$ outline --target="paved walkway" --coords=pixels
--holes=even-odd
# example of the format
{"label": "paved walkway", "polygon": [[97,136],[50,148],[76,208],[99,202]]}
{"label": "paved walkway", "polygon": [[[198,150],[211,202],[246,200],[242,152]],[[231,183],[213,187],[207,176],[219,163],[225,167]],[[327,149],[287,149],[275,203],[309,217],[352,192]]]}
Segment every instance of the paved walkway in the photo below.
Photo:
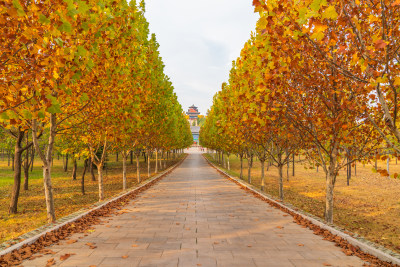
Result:
{"label": "paved walkway", "polygon": [[[187,266],[241,266],[245,267],[262,266],[362,266],[364,262],[353,256],[347,256],[331,242],[325,241],[308,230],[292,222],[292,217],[272,207],[242,190],[235,184],[220,175],[206,163],[200,154],[190,154],[182,165],[156,185],[143,193],[136,199],[126,206],[123,214],[104,219],[107,223],[95,226],[95,230],[86,237],[81,234],[75,234],[71,238],[79,241],[70,245],[65,241],[50,247],[57,254],[44,256],[33,260],[24,262],[22,266],[45,266],[49,259],[54,258],[58,266]],[[76,253],[62,262],[59,257],[68,253]],[[91,243],[98,248],[91,249],[85,243]]]}

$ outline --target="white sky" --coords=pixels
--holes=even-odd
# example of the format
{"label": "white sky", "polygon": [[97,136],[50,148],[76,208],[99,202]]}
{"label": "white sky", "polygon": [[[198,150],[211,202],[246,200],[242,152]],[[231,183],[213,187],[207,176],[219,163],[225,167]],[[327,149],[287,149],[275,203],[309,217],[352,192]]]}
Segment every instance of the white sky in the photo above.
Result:
{"label": "white sky", "polygon": [[250,37],[251,31],[254,31],[258,15],[253,12],[252,0],[146,0],[146,17],[150,25],[150,33],[155,33],[160,46],[160,52],[165,66],[165,72],[170,78],[173,84],[180,103],[185,112],[193,103],[198,107],[202,115],[211,107],[214,94],[220,90],[222,82],[227,81],[232,62],[238,57],[244,44]]}

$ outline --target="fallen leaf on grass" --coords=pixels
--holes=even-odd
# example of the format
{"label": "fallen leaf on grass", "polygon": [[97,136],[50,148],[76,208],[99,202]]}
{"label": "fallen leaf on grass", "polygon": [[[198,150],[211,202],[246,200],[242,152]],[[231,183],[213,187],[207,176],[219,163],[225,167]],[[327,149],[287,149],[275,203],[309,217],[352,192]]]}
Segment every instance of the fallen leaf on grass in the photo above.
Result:
{"label": "fallen leaf on grass", "polygon": [[76,254],[74,253],[67,253],[67,254],[60,256],[60,260],[63,261],[69,258],[71,256]]}

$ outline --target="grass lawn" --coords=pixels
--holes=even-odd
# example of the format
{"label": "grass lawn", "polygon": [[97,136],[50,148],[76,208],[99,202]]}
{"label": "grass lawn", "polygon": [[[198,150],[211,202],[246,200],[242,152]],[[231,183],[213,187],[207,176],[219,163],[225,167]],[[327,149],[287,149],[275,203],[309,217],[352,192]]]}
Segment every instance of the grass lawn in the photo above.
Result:
{"label": "grass lawn", "polygon": [[[352,176],[349,187],[346,183],[346,170],[341,171],[337,179],[334,196],[334,223],[353,232],[363,236],[372,241],[400,253],[400,179],[387,178],[373,172],[373,165],[364,165],[357,162],[357,176],[354,176],[354,168],[352,168]],[[323,219],[325,201],[325,176],[321,167],[318,173],[316,169],[307,169],[300,163],[295,163],[295,176],[292,176],[292,165],[289,169],[289,181],[287,181],[286,168],[284,170],[284,201]],[[278,169],[270,166],[266,174],[266,192],[278,198]],[[252,170],[252,182],[255,186],[260,187],[261,181],[261,169],[259,161],[255,161]],[[235,156],[230,156],[230,163],[231,169],[229,173],[237,177],[240,175],[240,159]],[[400,173],[400,160],[398,166],[393,158],[390,162],[390,173]],[[244,159],[244,178],[247,182],[247,161]],[[380,161],[377,168],[386,168],[386,161]],[[209,155],[205,155],[210,159],[213,158]]]}
{"label": "grass lawn", "polygon": [[[14,215],[8,215],[8,209],[10,198],[11,190],[13,183],[13,173],[6,160],[0,160],[0,243],[18,236],[46,224],[46,208],[43,185],[41,163],[36,159],[33,170],[30,174],[29,187],[28,191],[23,191],[23,174],[20,195],[18,206],[18,214]],[[98,186],[97,181],[91,181],[91,176],[89,172],[86,172],[85,181],[85,195],[81,195],[81,178],[83,170],[83,160],[78,161],[77,181],[72,180],[72,163],[70,159],[67,173],[63,171],[62,160],[60,157],[59,161],[55,158],[52,171],[52,181],[54,190],[56,213],[57,218],[60,218],[98,201]],[[116,194],[122,190],[122,158],[120,157],[119,162],[115,162],[115,156],[110,156],[104,174],[104,182],[105,198],[109,198]],[[128,187],[134,187],[136,184],[136,162],[134,157],[133,165],[130,164],[130,160],[127,161],[127,173]],[[147,179],[147,163],[143,163],[143,158],[141,158],[141,176],[142,180]],[[174,165],[179,159],[168,161],[168,166]],[[154,172],[155,160],[151,161],[151,171]],[[97,178],[97,171],[95,171]]]}

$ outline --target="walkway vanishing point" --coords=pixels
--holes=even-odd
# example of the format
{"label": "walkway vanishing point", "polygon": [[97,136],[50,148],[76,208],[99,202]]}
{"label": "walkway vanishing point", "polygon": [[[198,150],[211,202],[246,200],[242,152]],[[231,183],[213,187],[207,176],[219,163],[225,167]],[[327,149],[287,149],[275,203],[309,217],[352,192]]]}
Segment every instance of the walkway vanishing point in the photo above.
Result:
{"label": "walkway vanishing point", "polygon": [[[245,267],[278,266],[362,266],[364,262],[356,256],[347,256],[331,242],[323,240],[321,236],[314,235],[312,231],[293,223],[293,218],[241,189],[233,182],[223,177],[214,169],[208,165],[202,155],[193,151],[179,167],[155,185],[142,193],[125,207],[126,213],[104,219],[107,223],[94,226],[95,230],[87,235],[75,234],[69,239],[76,239],[77,243],[67,244],[66,240],[47,248],[57,253],[23,262],[22,266],[46,266],[49,259],[55,258],[55,266],[178,266],[187,267],[224,266],[228,267],[237,266]],[[61,255],[76,253],[64,261],[60,260]],[[87,243],[96,244],[96,249],[90,249]]]}

